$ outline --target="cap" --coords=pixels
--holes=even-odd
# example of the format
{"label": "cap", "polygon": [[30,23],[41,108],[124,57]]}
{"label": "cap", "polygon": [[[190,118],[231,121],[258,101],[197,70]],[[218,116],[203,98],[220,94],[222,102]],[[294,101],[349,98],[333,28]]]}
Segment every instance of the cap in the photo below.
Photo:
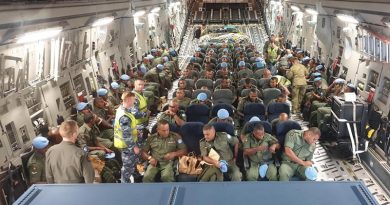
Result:
{"label": "cap", "polygon": [[147,54],[147,58],[150,60],[154,59],[154,56],[149,54],[148,56]]}
{"label": "cap", "polygon": [[151,51],[152,53],[157,52],[157,49],[151,49]]}
{"label": "cap", "polygon": [[260,166],[259,169],[259,174],[261,178],[264,178],[266,175],[268,169],[268,165],[266,164],[264,164]]}
{"label": "cap", "polygon": [[157,69],[162,70],[163,70],[164,66],[162,64],[158,64],[156,67]]}
{"label": "cap", "polygon": [[238,65],[238,66],[243,67],[241,66],[245,66],[245,62],[244,61],[240,61]]}
{"label": "cap", "polygon": [[126,75],[128,74],[125,74],[121,75],[120,79],[125,81],[130,80],[130,76]]}
{"label": "cap", "polygon": [[234,49],[237,51],[242,49],[240,48],[242,47],[238,47]]}
{"label": "cap", "polygon": [[166,56],[165,56],[162,58],[164,62],[168,62],[169,60],[170,59]]}
{"label": "cap", "polygon": [[302,59],[302,62],[305,62],[310,60],[310,57],[306,56]]}
{"label": "cap", "polygon": [[104,88],[101,88],[97,90],[97,95],[100,96],[105,96],[108,92],[108,90]]}
{"label": "cap", "polygon": [[228,170],[228,164],[225,160],[221,160],[219,161],[220,163],[220,169],[222,173],[226,173]]}
{"label": "cap", "polygon": [[321,73],[315,72],[316,73],[312,73],[311,76],[317,78],[315,77],[320,77],[321,75]]}
{"label": "cap", "polygon": [[323,70],[324,68],[324,66],[323,65],[319,65],[316,67],[316,71]]}
{"label": "cap", "polygon": [[228,67],[228,64],[226,62],[222,62],[221,65],[222,68],[224,68]]}
{"label": "cap", "polygon": [[201,51],[201,47],[200,49],[199,47],[195,49],[196,52],[200,52]]}
{"label": "cap", "polygon": [[314,80],[314,82],[321,81],[322,78],[320,77],[316,77]]}
{"label": "cap", "polygon": [[217,117],[220,119],[227,119],[229,116],[229,112],[225,109],[219,109],[217,113]]}
{"label": "cap", "polygon": [[147,71],[147,68],[143,65],[140,66],[140,70],[144,75]]}
{"label": "cap", "polygon": [[263,61],[259,61],[261,62],[256,62],[255,66],[256,64],[256,68],[264,68],[265,66],[265,62]]}
{"label": "cap", "polygon": [[258,57],[254,60],[257,62],[260,62],[265,60],[260,57]]}
{"label": "cap", "polygon": [[119,89],[120,86],[119,85],[117,82],[112,82],[111,85],[112,89]]}
{"label": "cap", "polygon": [[32,141],[32,144],[34,148],[38,149],[42,149],[48,146],[49,142],[50,141],[46,138],[39,135],[40,136],[35,137]]}
{"label": "cap", "polygon": [[82,111],[83,110],[87,107],[88,103],[82,102],[81,102],[77,104],[76,108],[78,111]]}
{"label": "cap", "polygon": [[203,92],[199,93],[197,96],[197,100],[201,101],[205,101],[207,98],[207,94]]}
{"label": "cap", "polygon": [[196,62],[196,58],[194,57],[193,56],[190,60],[190,63],[195,63]]}
{"label": "cap", "polygon": [[339,78],[335,80],[334,79],[334,83],[340,84],[344,84],[346,82],[344,81],[346,80]]}
{"label": "cap", "polygon": [[292,54],[288,54],[287,57],[289,59],[293,57],[293,55]]}
{"label": "cap", "polygon": [[356,86],[354,84],[350,83],[348,83],[347,86],[348,87],[353,90],[354,93],[356,90]]}
{"label": "cap", "polygon": [[226,47],[225,49],[224,47],[223,52],[229,52],[229,51]]}
{"label": "cap", "polygon": [[255,116],[254,116],[248,121],[251,122],[257,122],[261,121],[259,117]]}
{"label": "cap", "polygon": [[318,176],[317,170],[313,167],[307,167],[305,170],[305,174],[306,178],[312,181],[315,181],[317,178],[317,174]]}

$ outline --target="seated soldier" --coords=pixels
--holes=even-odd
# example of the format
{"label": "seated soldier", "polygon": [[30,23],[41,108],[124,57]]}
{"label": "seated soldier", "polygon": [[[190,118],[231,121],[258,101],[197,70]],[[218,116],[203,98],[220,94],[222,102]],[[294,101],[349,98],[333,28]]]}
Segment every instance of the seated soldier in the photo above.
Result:
{"label": "seated soldier", "polygon": [[263,125],[257,124],[254,128],[252,133],[247,134],[243,143],[243,152],[244,156],[248,157],[250,165],[249,169],[247,171],[247,181],[257,181],[259,178],[259,168],[264,170],[264,168],[260,166],[265,166],[266,169],[268,165],[268,169],[265,171],[262,170],[267,178],[271,181],[278,181],[277,175],[277,171],[276,167],[272,162],[272,156],[280,147],[277,139],[271,135],[267,133],[265,133]]}
{"label": "seated soldier", "polygon": [[131,87],[130,76],[126,75],[128,74],[124,74],[120,76],[119,86],[120,84],[119,92],[122,93],[126,91],[132,90],[130,89]]}
{"label": "seated soldier", "polygon": [[[76,105],[77,113],[77,124],[79,127],[83,125],[84,123],[84,115],[90,113],[92,113],[90,107],[88,103],[81,102]],[[98,119],[98,124],[99,128],[107,129],[111,129],[113,128],[112,124],[111,124],[105,120],[98,116],[99,120]],[[93,113],[95,116],[96,114]]]}
{"label": "seated soldier", "polygon": [[278,115],[280,116],[279,117],[273,120],[272,119],[271,125],[273,134],[277,133],[276,132],[277,125],[281,122],[287,121],[289,118],[288,114],[286,113],[282,113]]}
{"label": "seated soldier", "polygon": [[214,72],[211,68],[207,68],[204,73],[204,77],[203,75],[202,78],[207,79],[214,80]]}
{"label": "seated soldier", "polygon": [[45,184],[46,182],[45,167],[45,154],[49,147],[49,141],[47,138],[40,136],[36,136],[32,141],[32,145],[34,149],[34,152],[30,157],[27,163],[27,167],[29,175],[29,179],[30,185],[35,184]]}
{"label": "seated soldier", "polygon": [[276,99],[273,99],[269,102],[271,103],[275,102],[280,103],[287,103],[287,96],[285,94],[281,93],[282,94],[278,95]]}
{"label": "seated soldier", "polygon": [[176,99],[172,99],[169,103],[168,108],[165,112],[160,113],[160,114],[157,118],[158,120],[162,120],[162,119],[168,122],[168,123],[176,125],[180,127],[181,126],[186,122],[186,118],[185,111],[178,109],[180,108],[177,100]]}
{"label": "seated soldier", "polygon": [[190,105],[195,104],[203,104],[209,107],[210,109],[212,106],[212,104],[211,99],[210,101],[207,97],[207,94],[202,92],[203,93],[200,93],[198,94],[196,99],[192,100],[190,103]]}
{"label": "seated soldier", "polygon": [[112,82],[110,88],[110,90],[108,94],[108,100],[110,103],[114,108],[115,109],[119,107],[120,101],[121,93],[119,93],[119,84],[116,82]]}
{"label": "seated soldier", "polygon": [[144,160],[148,160],[149,164],[147,168],[143,178],[143,182],[155,182],[155,178],[158,173],[161,172],[161,181],[166,182],[171,182],[175,181],[174,176],[174,165],[173,161],[179,157],[185,155],[187,152],[186,147],[182,140],[180,135],[170,132],[168,122],[164,120],[159,120],[157,123],[157,133],[150,135],[147,140],[142,150],[142,156]]}
{"label": "seated soldier", "polygon": [[253,85],[251,80],[248,76],[248,78],[245,78],[244,83],[245,84],[240,85],[238,88],[238,94],[241,95],[242,90],[247,89],[257,89],[256,85]]}
{"label": "seated soldier", "polygon": [[96,97],[93,102],[94,104],[94,113],[100,117],[108,122],[112,122],[115,116],[113,115],[115,114],[113,110],[112,110],[107,102],[101,97]]}
{"label": "seated soldier", "polygon": [[[207,164],[202,172],[199,177],[199,181],[223,181],[223,175],[222,171],[227,172],[229,176],[232,181],[241,181],[242,174],[241,173],[235,162],[238,155],[238,150],[239,142],[237,138],[226,133],[222,132],[217,133],[212,125],[208,124],[203,126],[203,130],[204,138],[200,140],[200,147],[201,155],[203,159]],[[234,153],[232,150],[231,146],[234,146]],[[227,170],[225,169],[227,164]],[[217,154],[210,154],[215,153]]]}
{"label": "seated soldier", "polygon": [[229,112],[225,109],[219,109],[217,113],[217,117],[212,118],[209,122],[209,124],[211,124],[215,122],[219,122],[228,123],[234,125],[234,123],[233,118],[229,116]]}
{"label": "seated soldier", "polygon": [[259,122],[261,121],[260,118],[256,117],[258,116],[253,116],[249,121],[245,123],[240,132],[240,140],[243,142],[246,138],[246,134],[248,133],[244,133],[248,131],[249,127],[249,125],[253,122]]}
{"label": "seated soldier", "polygon": [[302,179],[306,180],[307,178],[305,174],[306,168],[311,167],[313,164],[312,160],[315,149],[315,144],[321,136],[321,133],[319,129],[315,127],[313,127],[306,131],[300,130],[293,130],[289,131],[286,135],[284,146],[284,151],[282,155],[282,163],[279,169],[279,181],[289,181],[291,177],[297,174]]}
{"label": "seated soldier", "polygon": [[222,80],[220,85],[215,88],[215,90],[224,89],[228,89],[232,91],[234,98],[233,103],[237,97],[237,93],[235,87],[231,84],[231,80],[228,78],[224,77]]}
{"label": "seated soldier", "polygon": [[279,83],[278,82],[278,78],[276,77],[271,77],[271,78],[268,84],[266,84],[262,87],[263,89],[270,88],[276,88],[280,90],[283,94],[288,95],[290,94],[289,90],[284,86]]}
{"label": "seated soldier", "polygon": [[185,90],[183,89],[177,89],[176,92],[176,97],[174,99],[178,102],[179,106],[186,108],[190,103],[191,101],[191,99],[185,96]]}
{"label": "seated soldier", "polygon": [[237,113],[240,117],[244,117],[243,111],[246,104],[251,103],[263,103],[263,102],[258,96],[257,89],[251,89],[248,95],[248,96],[242,98],[239,102],[237,108]]}
{"label": "seated soldier", "polygon": [[272,74],[270,70],[269,69],[265,69],[263,73],[262,79],[263,78],[264,78],[268,79],[272,77]]}

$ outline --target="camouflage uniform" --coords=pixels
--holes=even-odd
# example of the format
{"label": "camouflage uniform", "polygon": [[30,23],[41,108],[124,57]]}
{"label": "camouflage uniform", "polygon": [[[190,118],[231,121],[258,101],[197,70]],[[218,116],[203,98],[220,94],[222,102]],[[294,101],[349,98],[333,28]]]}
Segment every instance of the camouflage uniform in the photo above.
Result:
{"label": "camouflage uniform", "polygon": [[[315,144],[309,144],[305,141],[303,137],[304,131],[298,130],[292,130],[287,133],[284,146],[292,149],[292,150],[298,158],[304,161],[308,161],[312,160],[315,149]],[[279,169],[279,181],[287,181],[296,174],[302,179],[306,179],[305,172],[306,167],[298,164],[294,162],[283,152],[282,159],[282,164]]]}
{"label": "camouflage uniform", "polygon": [[40,182],[46,182],[45,167],[45,155],[35,151],[28,161],[27,166],[29,174],[29,180],[30,184],[32,184]]}
{"label": "camouflage uniform", "polygon": [[[267,178],[272,181],[277,181],[277,171],[276,167],[272,162],[271,164],[272,153],[270,153],[268,149],[264,151],[258,151],[254,154],[250,156],[248,156],[248,158],[250,162],[250,166],[248,170],[247,171],[247,180],[250,181],[254,181],[258,180],[259,176],[259,167],[263,164],[268,164],[268,169],[266,175]],[[253,148],[264,145],[268,147],[269,147],[274,144],[277,144],[278,142],[276,138],[267,133],[264,134],[263,139],[259,140],[251,133],[246,135],[246,138],[243,143],[243,150]]]}

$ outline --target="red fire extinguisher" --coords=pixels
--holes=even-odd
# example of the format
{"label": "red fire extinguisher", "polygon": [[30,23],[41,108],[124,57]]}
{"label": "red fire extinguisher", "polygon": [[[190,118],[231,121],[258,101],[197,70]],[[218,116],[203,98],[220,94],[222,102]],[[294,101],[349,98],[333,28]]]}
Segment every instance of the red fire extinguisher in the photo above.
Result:
{"label": "red fire extinguisher", "polygon": [[367,101],[368,103],[372,103],[375,95],[375,88],[370,88],[369,95],[368,93]]}

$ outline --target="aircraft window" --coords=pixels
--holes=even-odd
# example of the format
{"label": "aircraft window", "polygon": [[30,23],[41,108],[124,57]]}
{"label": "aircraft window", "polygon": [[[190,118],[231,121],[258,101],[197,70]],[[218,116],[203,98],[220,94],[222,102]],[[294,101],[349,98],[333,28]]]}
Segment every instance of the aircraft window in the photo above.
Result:
{"label": "aircraft window", "polygon": [[23,126],[19,129],[20,131],[23,143],[25,143],[29,141],[30,139],[28,135],[28,133],[25,125]]}
{"label": "aircraft window", "polygon": [[82,92],[84,96],[86,95],[85,86],[83,81],[82,74],[77,75],[74,79],[73,77],[73,82],[75,86],[76,93],[78,93]]}
{"label": "aircraft window", "polygon": [[69,82],[67,82],[60,86],[60,88],[61,92],[66,109],[68,109],[72,107],[72,106],[76,104],[75,103],[74,99],[70,91],[70,86]]}
{"label": "aircraft window", "polygon": [[372,56],[376,55],[375,54],[375,38],[373,37],[369,37],[369,50],[368,54]]}
{"label": "aircraft window", "polygon": [[38,94],[39,94],[36,89],[31,92],[27,93],[24,97],[29,113],[30,116],[37,112],[41,109],[41,103],[39,99],[40,99]]}
{"label": "aircraft window", "polygon": [[378,59],[379,61],[381,54],[381,50],[382,52],[381,47],[381,43],[379,39],[375,38],[374,37],[375,41],[375,50],[374,48],[375,52],[374,50],[375,54],[375,59]]}
{"label": "aircraft window", "polygon": [[363,49],[364,53],[367,53],[368,55],[369,51],[369,36],[363,36]]}
{"label": "aircraft window", "polygon": [[385,44],[387,43],[381,42],[381,56],[380,60],[383,62],[388,62],[389,59],[387,58],[389,57],[388,50],[389,45]]}
{"label": "aircraft window", "polygon": [[384,82],[382,87],[379,93],[378,99],[383,103],[386,104],[388,99],[389,99],[390,93],[390,79],[388,78],[384,78]]}
{"label": "aircraft window", "polygon": [[352,53],[352,44],[351,39],[350,37],[346,37],[345,39],[344,48],[344,57],[345,59],[349,59],[351,57]]}
{"label": "aircraft window", "polygon": [[378,82],[379,74],[377,72],[373,71],[371,71],[369,77],[370,75],[369,80],[369,81],[366,91],[369,91],[371,87],[372,88],[376,88],[376,86]]}
{"label": "aircraft window", "polygon": [[5,127],[9,142],[11,146],[10,146],[13,152],[14,151],[20,149],[20,147],[17,141],[17,134],[15,128],[14,122],[10,122],[12,123],[7,124]]}

